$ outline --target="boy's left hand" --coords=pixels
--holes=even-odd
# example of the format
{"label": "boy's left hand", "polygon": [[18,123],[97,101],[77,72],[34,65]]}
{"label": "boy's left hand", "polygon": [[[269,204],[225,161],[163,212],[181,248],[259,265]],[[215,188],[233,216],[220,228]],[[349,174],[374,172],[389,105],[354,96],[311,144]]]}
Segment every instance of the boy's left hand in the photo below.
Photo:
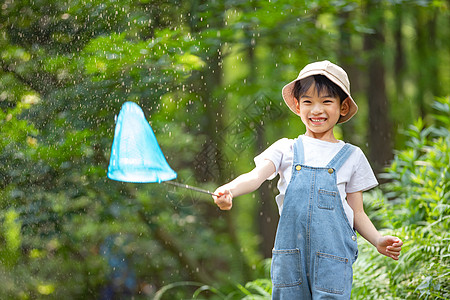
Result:
{"label": "boy's left hand", "polygon": [[376,247],[378,251],[378,252],[395,260],[398,260],[403,243],[399,238],[392,236],[384,236],[379,238]]}

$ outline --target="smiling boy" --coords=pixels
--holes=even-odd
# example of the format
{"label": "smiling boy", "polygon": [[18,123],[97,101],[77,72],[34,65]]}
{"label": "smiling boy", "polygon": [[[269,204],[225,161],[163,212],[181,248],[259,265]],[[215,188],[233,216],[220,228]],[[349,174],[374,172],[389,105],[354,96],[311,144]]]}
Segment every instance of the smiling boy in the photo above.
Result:
{"label": "smiling boy", "polygon": [[282,92],[284,101],[291,110],[300,117],[306,128],[306,132],[295,139],[280,139],[255,158],[256,167],[251,171],[218,188],[214,193],[220,197],[213,196],[215,203],[223,210],[231,209],[233,198],[256,190],[266,179],[272,179],[279,173],[278,189],[280,193],[276,197],[280,215],[273,253],[271,273],[273,288],[272,299],[350,299],[352,280],[352,265],[357,259],[357,239],[355,229],[382,254],[398,261],[403,242],[397,237],[381,235],[370,221],[363,208],[363,192],[379,184],[363,152],[357,147],[336,139],[333,132],[334,126],[338,123],[344,123],[356,114],[358,108],[350,93],[350,85],[346,72],[338,66],[328,61],[311,63],[301,70],[299,76],[284,87]]}

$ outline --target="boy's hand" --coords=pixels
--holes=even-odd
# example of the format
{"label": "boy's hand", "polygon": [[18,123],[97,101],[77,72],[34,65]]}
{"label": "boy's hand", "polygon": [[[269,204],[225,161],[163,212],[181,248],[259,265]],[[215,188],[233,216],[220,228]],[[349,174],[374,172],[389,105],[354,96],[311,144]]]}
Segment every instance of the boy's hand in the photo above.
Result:
{"label": "boy's hand", "polygon": [[384,236],[379,238],[376,247],[378,251],[378,252],[395,260],[398,260],[403,243],[399,238],[391,236]]}
{"label": "boy's hand", "polygon": [[233,195],[232,195],[230,190],[229,189],[225,189],[219,188],[213,193],[220,196],[212,196],[216,205],[222,210],[230,210],[232,207],[232,201]]}

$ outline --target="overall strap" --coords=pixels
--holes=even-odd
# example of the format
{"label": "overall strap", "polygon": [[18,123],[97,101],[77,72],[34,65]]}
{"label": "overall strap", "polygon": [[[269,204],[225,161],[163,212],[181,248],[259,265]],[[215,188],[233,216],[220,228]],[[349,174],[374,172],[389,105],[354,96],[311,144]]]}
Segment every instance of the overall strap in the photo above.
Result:
{"label": "overall strap", "polygon": [[294,143],[294,152],[293,165],[302,164],[304,163],[304,149],[301,137],[299,136]]}
{"label": "overall strap", "polygon": [[346,143],[339,152],[335,155],[333,159],[328,163],[327,168],[332,168],[338,171],[346,161],[356,148],[356,147],[348,143]]}

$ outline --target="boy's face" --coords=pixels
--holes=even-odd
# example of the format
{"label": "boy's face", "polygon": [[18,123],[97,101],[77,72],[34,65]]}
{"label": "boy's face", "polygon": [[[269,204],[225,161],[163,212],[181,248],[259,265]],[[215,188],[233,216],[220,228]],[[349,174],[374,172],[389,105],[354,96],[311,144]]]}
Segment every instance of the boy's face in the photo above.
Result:
{"label": "boy's face", "polygon": [[299,100],[296,105],[296,109],[306,127],[306,135],[312,137],[328,141],[336,141],[333,133],[333,129],[341,116],[345,116],[349,110],[348,99],[345,99],[341,105],[339,98],[331,95],[324,89],[320,95],[317,94],[314,84],[305,94],[301,95]]}

